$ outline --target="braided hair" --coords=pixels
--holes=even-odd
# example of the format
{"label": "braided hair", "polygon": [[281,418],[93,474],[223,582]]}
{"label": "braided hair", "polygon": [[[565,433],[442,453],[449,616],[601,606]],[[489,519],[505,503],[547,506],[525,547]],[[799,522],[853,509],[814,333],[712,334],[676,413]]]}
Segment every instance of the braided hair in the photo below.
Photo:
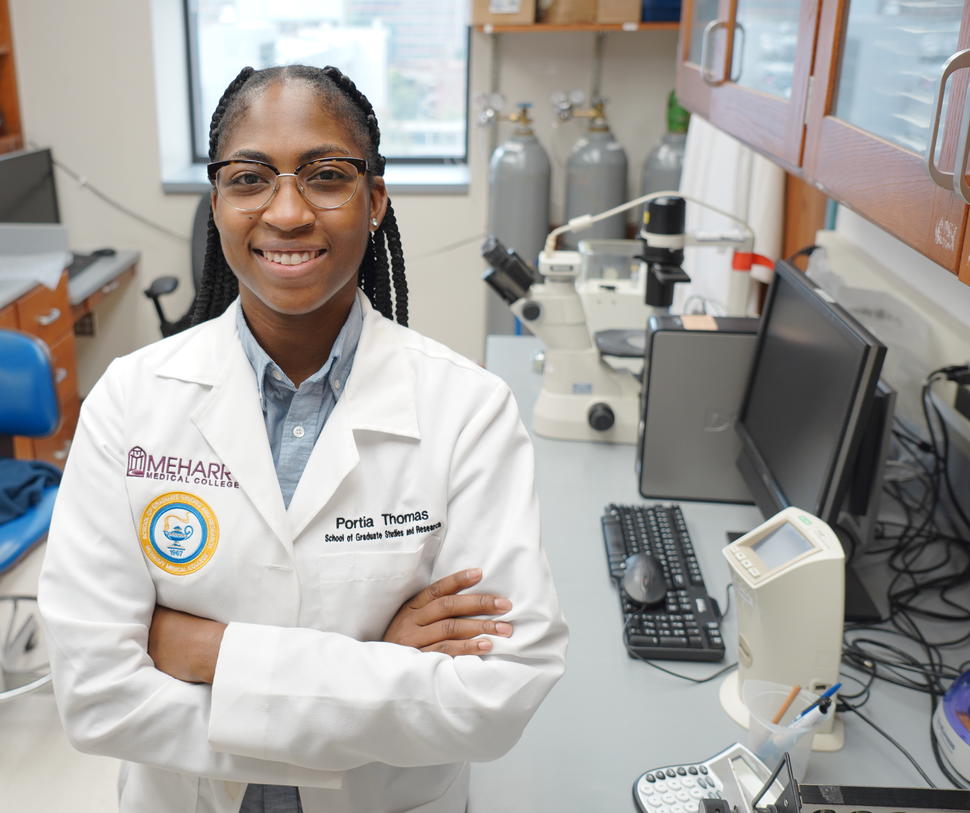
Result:
{"label": "braided hair", "polygon": [[[314,88],[321,100],[347,127],[355,141],[363,146],[369,170],[375,176],[383,176],[385,160],[379,153],[380,131],[372,105],[352,81],[337,68],[330,66],[322,68],[298,65],[257,70],[250,67],[243,68],[225,90],[212,116],[209,131],[209,161],[216,161],[227,136],[261,91],[272,83],[293,80],[303,81]],[[358,271],[358,285],[381,315],[405,325],[408,321],[408,294],[402,246],[395,213],[389,199],[383,221],[371,235]],[[222,314],[238,294],[238,283],[224,256],[211,210],[208,217],[206,248],[203,263],[202,279],[192,308],[191,324],[198,324]]]}

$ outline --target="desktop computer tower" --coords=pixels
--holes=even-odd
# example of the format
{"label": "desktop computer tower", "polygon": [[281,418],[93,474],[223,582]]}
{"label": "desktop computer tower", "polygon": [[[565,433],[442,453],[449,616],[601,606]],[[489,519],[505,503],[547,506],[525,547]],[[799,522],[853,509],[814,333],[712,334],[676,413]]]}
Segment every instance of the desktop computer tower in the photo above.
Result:
{"label": "desktop computer tower", "polygon": [[646,334],[643,395],[637,461],[640,494],[648,498],[752,503],[752,497],[735,463],[741,446],[734,428],[754,355],[759,320],[755,318],[727,318],[695,315],[673,316],[652,316]]}

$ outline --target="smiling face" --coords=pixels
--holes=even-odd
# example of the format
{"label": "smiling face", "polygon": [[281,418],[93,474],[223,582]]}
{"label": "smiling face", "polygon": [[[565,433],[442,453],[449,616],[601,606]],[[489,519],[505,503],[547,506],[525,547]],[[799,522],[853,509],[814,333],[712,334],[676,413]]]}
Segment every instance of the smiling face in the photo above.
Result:
{"label": "smiling face", "polygon": [[[280,316],[304,316],[312,314],[342,322],[355,296],[358,269],[366,250],[372,218],[382,221],[387,201],[383,179],[363,175],[351,200],[339,208],[324,210],[310,205],[298,191],[294,177],[281,178],[277,193],[266,207],[254,212],[238,211],[213,191],[212,211],[226,261],[238,279],[241,303],[249,320],[274,321]],[[340,121],[323,108],[320,96],[307,83],[297,80],[270,84],[256,97],[226,135],[218,159],[253,159],[272,164],[282,173],[290,173],[307,161],[330,156],[364,157],[365,149]]]}

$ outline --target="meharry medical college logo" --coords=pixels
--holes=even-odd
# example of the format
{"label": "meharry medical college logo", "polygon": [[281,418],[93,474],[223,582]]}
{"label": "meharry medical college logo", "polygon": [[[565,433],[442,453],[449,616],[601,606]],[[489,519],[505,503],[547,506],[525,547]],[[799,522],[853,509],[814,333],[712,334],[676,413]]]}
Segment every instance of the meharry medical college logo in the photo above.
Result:
{"label": "meharry medical college logo", "polygon": [[218,544],[219,530],[215,514],[207,504],[196,496],[183,492],[171,492],[159,496],[145,507],[139,525],[139,537],[144,554],[158,567],[171,575],[188,575],[201,569],[212,557]]}

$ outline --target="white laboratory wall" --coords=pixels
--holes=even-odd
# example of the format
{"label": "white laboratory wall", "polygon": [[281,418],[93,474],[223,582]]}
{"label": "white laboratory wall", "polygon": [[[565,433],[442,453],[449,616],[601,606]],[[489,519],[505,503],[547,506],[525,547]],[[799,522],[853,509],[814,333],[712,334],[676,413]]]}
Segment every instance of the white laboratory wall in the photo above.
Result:
{"label": "white laboratory wall", "polygon": [[[55,157],[122,204],[181,236],[166,236],[114,209],[62,173],[57,176],[63,218],[75,249],[86,250],[107,246],[138,249],[143,254],[136,281],[97,309],[97,337],[79,340],[79,378],[82,392],[87,392],[111,358],[158,339],[157,319],[142,291],[157,275],[176,275],[182,284],[167,306],[173,316],[185,311],[190,298],[189,233],[195,198],[161,192],[157,112],[185,122],[185,110],[167,97],[157,104],[152,27],[166,8],[179,8],[180,0],[134,3],[129,0],[88,0],[78,4],[57,0],[10,0],[23,120],[28,142],[52,147]],[[492,295],[480,279],[479,237],[485,230],[488,136],[474,128],[470,131],[471,183],[468,195],[394,197],[410,269],[411,325],[476,360],[483,357],[486,296]],[[593,33],[502,35],[497,85],[511,104],[520,100],[534,101],[538,134],[557,163],[554,217],[562,211],[562,164],[572,143],[580,136],[584,124],[574,121],[553,130],[549,95],[557,89],[590,89],[595,42]],[[631,185],[646,154],[663,132],[665,96],[673,86],[676,31],[611,33],[604,36],[601,91],[607,98],[615,132],[629,152]],[[490,88],[492,47],[488,35],[472,34],[472,94]],[[158,61],[170,70],[184,72],[184,60],[175,48]],[[439,254],[437,250],[464,238],[475,238],[462,247]]]}

